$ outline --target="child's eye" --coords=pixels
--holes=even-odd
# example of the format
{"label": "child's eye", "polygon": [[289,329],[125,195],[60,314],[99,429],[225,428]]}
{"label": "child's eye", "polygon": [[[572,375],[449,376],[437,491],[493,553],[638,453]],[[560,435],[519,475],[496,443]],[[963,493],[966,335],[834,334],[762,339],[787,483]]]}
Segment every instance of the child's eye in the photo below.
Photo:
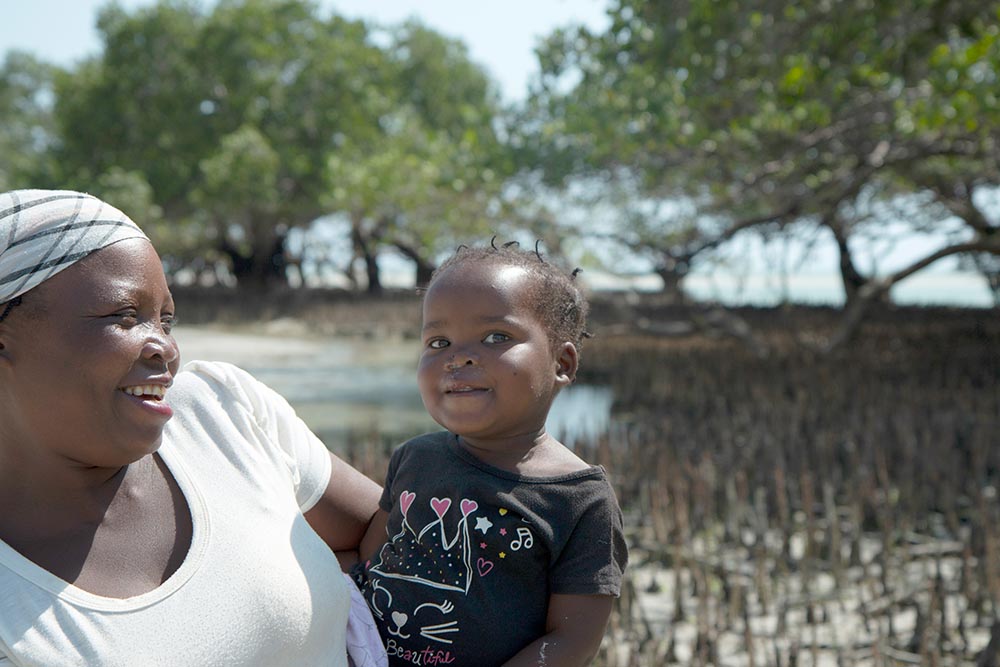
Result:
{"label": "child's eye", "polygon": [[495,344],[503,343],[509,341],[511,336],[501,333],[495,333],[488,334],[483,340],[484,343]]}
{"label": "child's eye", "polygon": [[427,346],[432,349],[442,349],[448,347],[450,344],[449,340],[438,338],[437,339],[433,339],[428,342]]}

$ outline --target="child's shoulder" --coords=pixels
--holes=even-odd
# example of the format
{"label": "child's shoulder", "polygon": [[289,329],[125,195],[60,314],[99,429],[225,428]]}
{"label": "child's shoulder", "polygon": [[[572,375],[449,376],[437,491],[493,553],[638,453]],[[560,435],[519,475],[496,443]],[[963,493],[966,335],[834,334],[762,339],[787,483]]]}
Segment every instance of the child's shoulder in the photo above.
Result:
{"label": "child's shoulder", "polygon": [[447,431],[435,431],[421,434],[413,437],[403,442],[400,448],[415,448],[440,447],[445,446],[451,441],[455,439],[455,435]]}
{"label": "child's shoulder", "polygon": [[426,456],[432,452],[444,453],[449,446],[450,441],[454,438],[453,434],[446,431],[438,431],[426,433],[413,437],[399,445],[393,453],[393,457],[399,459],[406,458],[412,456]]}
{"label": "child's shoulder", "polygon": [[578,476],[582,474],[591,475],[598,471],[598,467],[592,465],[584,460],[568,447],[553,437],[547,436],[545,440],[532,448],[529,454],[516,463],[514,472],[527,477],[545,479],[553,479]]}
{"label": "child's shoulder", "polygon": [[526,473],[537,476],[555,476],[570,475],[581,472],[592,471],[595,467],[581,458],[574,452],[560,442],[553,439],[548,446],[542,449],[538,455],[532,459],[532,464]]}

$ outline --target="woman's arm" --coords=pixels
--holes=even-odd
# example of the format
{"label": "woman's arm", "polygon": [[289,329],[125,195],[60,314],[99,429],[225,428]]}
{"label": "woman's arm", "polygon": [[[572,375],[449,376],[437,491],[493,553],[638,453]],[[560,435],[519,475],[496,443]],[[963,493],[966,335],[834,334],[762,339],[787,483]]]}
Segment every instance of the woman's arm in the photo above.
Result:
{"label": "woman's arm", "polygon": [[378,503],[381,493],[380,486],[331,452],[332,468],[328,484],[323,494],[316,504],[305,513],[305,518],[318,535],[336,552],[347,551],[357,551],[372,519],[378,509]]}
{"label": "woman's arm", "polygon": [[550,596],[546,626],[546,634],[528,645],[503,666],[506,667],[581,667],[590,663],[600,647],[612,609],[614,597],[607,595],[564,595],[554,594]]}

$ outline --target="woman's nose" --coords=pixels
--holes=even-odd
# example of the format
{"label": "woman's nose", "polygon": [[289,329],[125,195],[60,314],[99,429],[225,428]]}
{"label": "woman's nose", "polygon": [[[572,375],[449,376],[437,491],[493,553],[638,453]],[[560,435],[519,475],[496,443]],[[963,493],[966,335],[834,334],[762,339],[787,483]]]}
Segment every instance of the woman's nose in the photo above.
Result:
{"label": "woman's nose", "polygon": [[151,359],[160,358],[167,364],[172,363],[178,359],[179,355],[179,350],[176,342],[172,336],[164,331],[162,327],[154,327],[144,344],[143,351],[144,356]]}

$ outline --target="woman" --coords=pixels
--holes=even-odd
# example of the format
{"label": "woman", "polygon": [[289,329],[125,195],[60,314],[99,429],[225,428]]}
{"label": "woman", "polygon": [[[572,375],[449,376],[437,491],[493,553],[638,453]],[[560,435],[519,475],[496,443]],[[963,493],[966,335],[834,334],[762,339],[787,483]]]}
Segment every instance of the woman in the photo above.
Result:
{"label": "woman", "polygon": [[345,628],[351,597],[333,552],[355,549],[378,503],[379,486],[327,451],[282,398],[233,366],[195,361],[179,373],[180,355],[170,332],[175,309],[157,254],[146,237],[126,215],[92,196],[66,191],[19,191],[0,194],[0,665],[346,665]]}

